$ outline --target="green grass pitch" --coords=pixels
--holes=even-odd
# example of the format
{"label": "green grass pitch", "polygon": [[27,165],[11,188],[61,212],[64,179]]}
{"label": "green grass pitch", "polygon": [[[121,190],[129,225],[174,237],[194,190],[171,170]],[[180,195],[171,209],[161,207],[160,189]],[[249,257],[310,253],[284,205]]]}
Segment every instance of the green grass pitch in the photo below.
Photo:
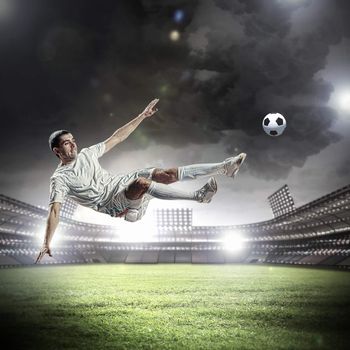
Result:
{"label": "green grass pitch", "polygon": [[95,264],[94,265],[38,266],[0,270],[1,339],[9,341],[8,349],[176,349],[328,349],[336,350],[348,348],[350,337],[350,272],[291,267],[240,265],[198,265],[168,264],[151,265]]}

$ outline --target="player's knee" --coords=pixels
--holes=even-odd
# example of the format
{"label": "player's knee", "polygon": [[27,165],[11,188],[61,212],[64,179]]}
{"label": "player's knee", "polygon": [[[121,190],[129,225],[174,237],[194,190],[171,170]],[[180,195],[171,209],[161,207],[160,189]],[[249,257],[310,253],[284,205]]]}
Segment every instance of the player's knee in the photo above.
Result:
{"label": "player's knee", "polygon": [[128,187],[131,187],[135,189],[137,191],[145,193],[148,189],[150,185],[151,181],[145,178],[141,177],[139,178],[138,178]]}
{"label": "player's knee", "polygon": [[159,168],[155,169],[152,175],[152,179],[157,182],[159,182],[165,184],[170,184],[175,182],[178,180],[177,175],[177,168],[164,169],[160,169]]}
{"label": "player's knee", "polygon": [[136,179],[133,183],[131,183],[125,193],[127,198],[132,199],[139,199],[142,195],[146,193],[150,185],[151,181],[145,178],[141,177]]}
{"label": "player's knee", "polygon": [[171,169],[166,169],[165,172],[167,175],[169,183],[173,183],[177,181],[178,181],[178,173],[177,168],[169,168]]}

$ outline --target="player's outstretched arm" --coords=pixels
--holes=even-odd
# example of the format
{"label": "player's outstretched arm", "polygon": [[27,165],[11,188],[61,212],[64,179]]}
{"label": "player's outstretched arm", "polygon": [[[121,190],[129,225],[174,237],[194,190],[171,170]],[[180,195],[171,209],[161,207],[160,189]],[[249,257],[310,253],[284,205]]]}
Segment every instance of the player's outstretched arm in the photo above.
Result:
{"label": "player's outstretched arm", "polygon": [[60,211],[61,203],[57,202],[55,202],[50,205],[49,210],[46,226],[45,236],[43,245],[36,259],[35,263],[39,263],[46,254],[48,254],[51,258],[52,256],[50,247],[50,243],[52,239],[54,233],[58,225],[59,221],[59,215]]}
{"label": "player's outstretched arm", "polygon": [[128,123],[122,127],[116,130],[111,137],[104,141],[105,145],[105,153],[107,152],[119,143],[125,140],[137,127],[144,119],[150,117],[159,110],[155,107],[159,100],[160,99],[153,99],[148,105],[142,113]]}

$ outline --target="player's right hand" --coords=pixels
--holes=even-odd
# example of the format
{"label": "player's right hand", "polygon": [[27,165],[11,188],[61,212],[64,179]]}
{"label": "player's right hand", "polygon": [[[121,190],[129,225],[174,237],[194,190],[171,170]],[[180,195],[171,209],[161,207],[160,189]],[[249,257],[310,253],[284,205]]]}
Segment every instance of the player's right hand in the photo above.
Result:
{"label": "player's right hand", "polygon": [[159,101],[159,99],[155,99],[153,100],[152,100],[141,114],[142,115],[146,117],[150,117],[159,110],[155,107],[156,105]]}
{"label": "player's right hand", "polygon": [[46,245],[44,245],[41,249],[39,253],[35,262],[35,264],[39,263],[46,254],[48,254],[51,258],[52,256],[51,251],[49,247]]}

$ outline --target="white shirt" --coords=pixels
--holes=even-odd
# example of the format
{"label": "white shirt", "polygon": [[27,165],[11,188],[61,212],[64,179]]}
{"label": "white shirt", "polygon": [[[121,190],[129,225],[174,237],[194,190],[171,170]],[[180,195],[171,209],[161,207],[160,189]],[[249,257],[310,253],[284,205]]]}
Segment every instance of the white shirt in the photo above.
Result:
{"label": "white shirt", "polygon": [[66,165],[60,164],[56,169],[50,180],[50,203],[58,202],[62,203],[65,197],[69,196],[80,204],[91,208],[98,211],[103,211],[103,209],[112,199],[118,187],[121,176],[111,174],[102,168],[99,163],[98,158],[104,154],[105,150],[105,145],[102,141],[101,143],[82,149],[74,161]]}

